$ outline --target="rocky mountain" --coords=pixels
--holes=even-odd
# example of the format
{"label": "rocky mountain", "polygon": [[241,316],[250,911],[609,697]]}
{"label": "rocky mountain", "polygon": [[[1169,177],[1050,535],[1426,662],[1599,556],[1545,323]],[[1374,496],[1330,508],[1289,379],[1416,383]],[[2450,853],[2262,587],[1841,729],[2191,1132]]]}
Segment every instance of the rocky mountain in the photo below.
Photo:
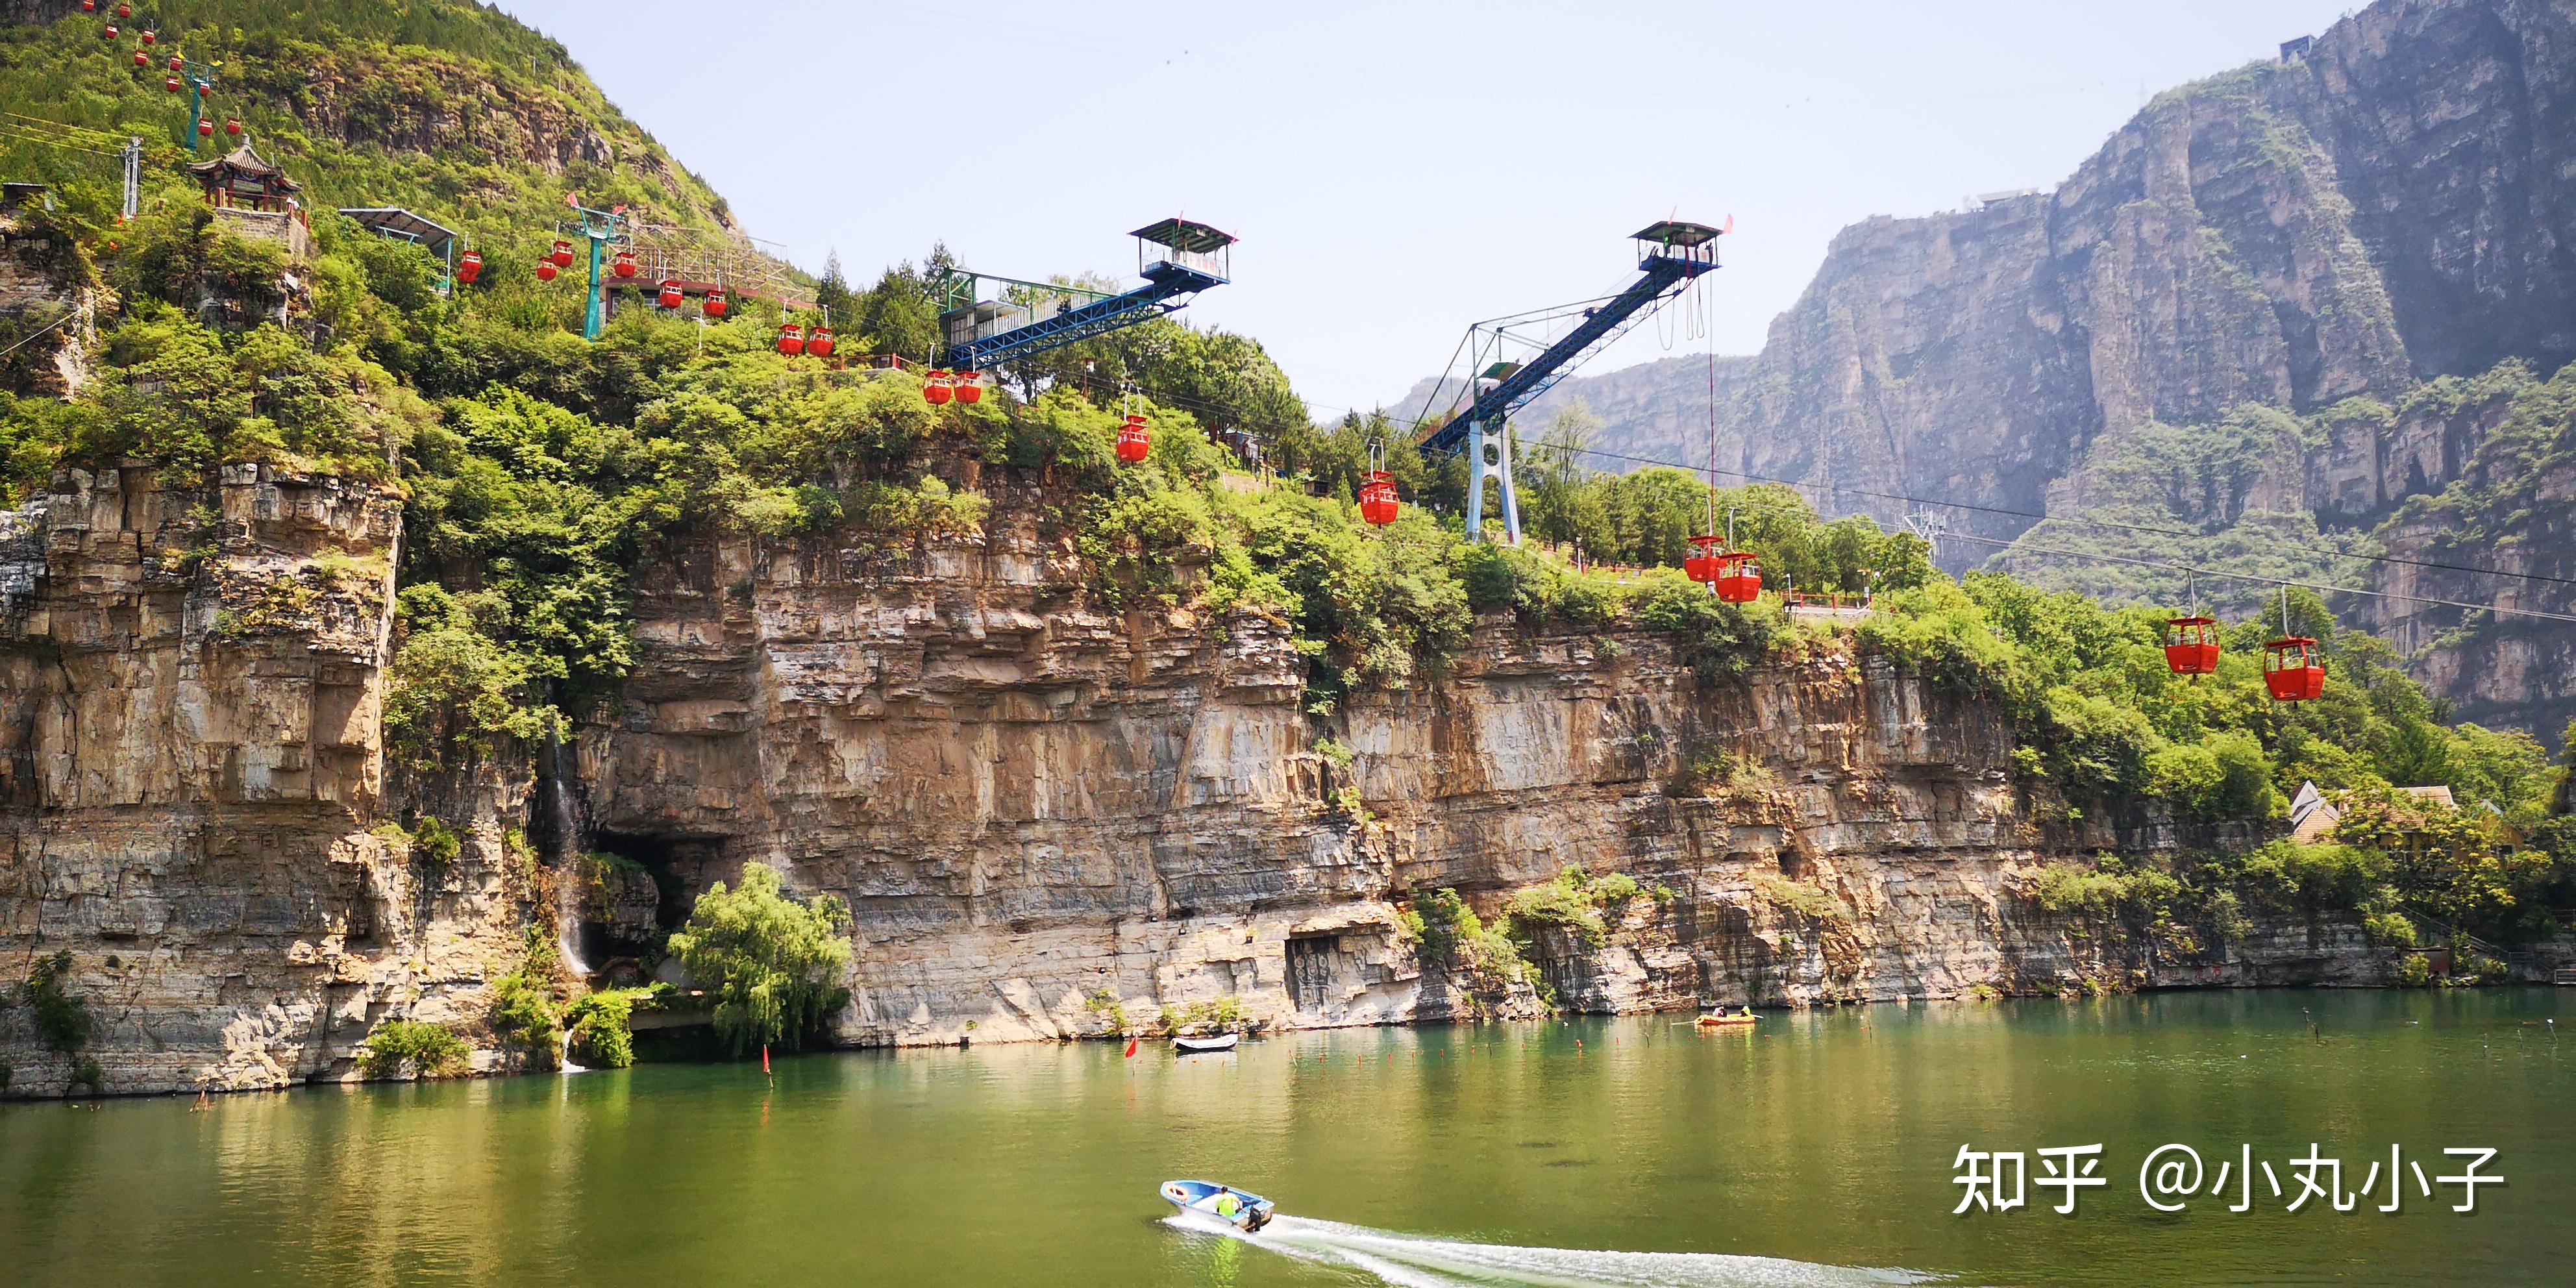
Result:
{"label": "rocky mountain", "polygon": [[[2088,527],[2078,517],[2189,531],[2161,553],[2251,557],[2241,570],[2267,576],[2366,576],[2379,592],[2569,610],[2571,586],[2445,572],[2436,597],[2419,569],[2339,563],[2327,552],[2459,480],[2509,406],[2474,389],[2425,392],[2442,377],[2472,380],[2513,359],[2543,377],[2576,357],[2576,5],[2562,0],[2383,0],[2268,61],[2161,94],[2054,190],[1918,218],[1874,217],[1839,234],[1810,288],[1720,386],[1720,467],[1804,483],[1824,508],[1896,520],[1906,507],[1835,487],[1967,503],[1943,515],[1953,534],[1941,556],[1954,571],[1986,561],[2019,538],[2015,570],[2115,594],[2180,596],[2179,579],[2045,556],[2074,538],[2136,554],[2138,532]],[[2554,731],[2576,704],[2576,629],[2527,623],[2506,628],[2489,663],[2426,656],[2418,666],[2470,715]],[[1676,358],[1564,384],[1553,397],[1582,400],[1608,423],[1596,445],[1615,453],[1698,462],[1707,452],[1686,426],[1705,415],[1705,370]],[[2347,614],[2423,643],[2481,624],[2434,605],[2351,597]],[[2194,498],[2135,490],[2148,474],[2203,471],[2217,452],[2232,473],[2189,480]],[[2244,449],[2247,408],[2284,412],[2278,451]],[[2479,568],[2528,560],[2479,547],[2430,561]],[[2418,521],[2379,534],[2392,550],[2426,550]],[[2040,514],[2061,517],[2049,532],[2026,538]],[[2502,689],[2470,677],[2514,674]],[[2259,587],[2233,593],[2246,610]]]}

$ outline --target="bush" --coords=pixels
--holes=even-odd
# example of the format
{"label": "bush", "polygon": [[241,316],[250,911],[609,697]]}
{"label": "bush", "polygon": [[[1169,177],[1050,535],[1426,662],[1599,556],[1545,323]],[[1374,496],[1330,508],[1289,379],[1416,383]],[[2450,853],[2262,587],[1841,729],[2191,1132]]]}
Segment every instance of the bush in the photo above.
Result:
{"label": "bush", "polygon": [[2370,942],[2381,947],[2411,949],[2419,942],[2414,922],[2400,912],[2372,912],[2363,917],[2363,931]]}
{"label": "bush", "polygon": [[32,1011],[39,1043],[46,1049],[70,1056],[89,1044],[94,1023],[84,1001],[67,993],[64,982],[74,962],[69,951],[61,951],[32,960],[28,975],[18,988],[19,1001]]}
{"label": "bush", "polygon": [[446,1078],[465,1071],[470,1058],[470,1048],[464,1039],[446,1025],[396,1018],[380,1024],[365,1040],[359,1058],[360,1070],[369,1079],[391,1079],[399,1076],[403,1066],[408,1062],[415,1078]]}
{"label": "bush", "polygon": [[2411,988],[2427,988],[2433,980],[2429,959],[2424,953],[2408,953],[2396,964],[2391,973],[2391,982],[2398,987]]}
{"label": "bush", "polygon": [[562,1014],[554,998],[550,985],[525,968],[496,981],[489,1017],[490,1026],[505,1049],[515,1053],[528,1068],[549,1069],[556,1066],[564,1033]]}
{"label": "bush", "polygon": [[754,1046],[780,1045],[798,1050],[848,998],[839,980],[849,961],[848,911],[838,898],[826,894],[803,902],[782,895],[778,872],[762,863],[747,863],[739,888],[729,889],[720,881],[699,897],[685,928],[670,935],[669,948],[695,980],[715,994],[714,1022],[718,1033],[738,1056]]}
{"label": "bush", "polygon": [[578,998],[564,1014],[569,1022],[567,1051],[575,1062],[593,1068],[624,1068],[634,1064],[631,1021],[635,993],[627,990],[605,990]]}

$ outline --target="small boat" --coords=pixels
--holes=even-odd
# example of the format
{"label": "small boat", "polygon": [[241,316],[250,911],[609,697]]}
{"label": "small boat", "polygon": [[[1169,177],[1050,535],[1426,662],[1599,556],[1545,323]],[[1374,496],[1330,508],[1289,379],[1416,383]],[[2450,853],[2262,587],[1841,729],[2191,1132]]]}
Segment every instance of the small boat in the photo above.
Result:
{"label": "small boat", "polygon": [[1196,1180],[1168,1180],[1159,1187],[1162,1197],[1184,1211],[1214,1217],[1248,1233],[1257,1232],[1271,1220],[1276,1204],[1265,1198],[1219,1184]]}
{"label": "small boat", "polygon": [[1697,1018],[1696,1025],[1702,1028],[1711,1028],[1749,1026],[1758,1023],[1760,1017],[1749,1014],[1732,1015],[1721,1013],[1700,1014]]}
{"label": "small boat", "polygon": [[1234,1050],[1239,1040],[1239,1035],[1233,1032],[1210,1037],[1186,1037],[1176,1036],[1173,1040],[1174,1047],[1181,1053],[1211,1053]]}

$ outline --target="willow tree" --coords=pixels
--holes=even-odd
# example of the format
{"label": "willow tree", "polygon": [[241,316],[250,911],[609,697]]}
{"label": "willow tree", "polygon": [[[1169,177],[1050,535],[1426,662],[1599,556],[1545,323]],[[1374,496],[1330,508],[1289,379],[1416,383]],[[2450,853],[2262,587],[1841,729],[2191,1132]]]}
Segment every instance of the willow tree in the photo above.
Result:
{"label": "willow tree", "polygon": [[839,981],[849,962],[847,905],[829,894],[802,901],[781,894],[778,872],[762,863],[747,863],[739,889],[718,882],[699,897],[685,927],[670,936],[669,947],[691,976],[715,995],[714,1026],[736,1055],[763,1044],[798,1049],[849,996]]}

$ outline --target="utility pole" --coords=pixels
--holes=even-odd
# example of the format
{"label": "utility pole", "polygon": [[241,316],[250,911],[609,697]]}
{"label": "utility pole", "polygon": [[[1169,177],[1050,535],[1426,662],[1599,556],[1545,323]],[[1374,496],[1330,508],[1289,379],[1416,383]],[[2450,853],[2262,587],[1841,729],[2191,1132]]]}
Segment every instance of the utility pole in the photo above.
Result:
{"label": "utility pole", "polygon": [[121,154],[123,169],[123,184],[121,218],[129,223],[139,212],[139,181],[142,146],[140,138],[130,136]]}

